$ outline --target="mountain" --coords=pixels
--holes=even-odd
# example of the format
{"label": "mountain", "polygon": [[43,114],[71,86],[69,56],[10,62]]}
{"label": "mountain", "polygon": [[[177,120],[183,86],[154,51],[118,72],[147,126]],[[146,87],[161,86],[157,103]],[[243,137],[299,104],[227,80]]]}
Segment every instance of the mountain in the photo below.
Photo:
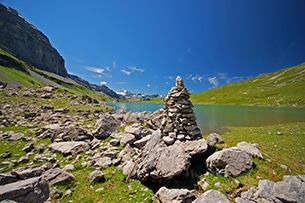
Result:
{"label": "mountain", "polygon": [[[25,19],[15,10],[9,7],[0,4],[0,66],[14,68],[27,74],[28,76],[21,77],[27,80],[31,77],[35,78],[43,84],[58,86],[58,83],[72,84],[73,85],[78,84],[90,89],[98,93],[102,93],[112,98],[121,99],[121,97],[105,85],[100,86],[100,85],[91,84],[77,76],[69,74],[66,69],[64,59],[52,45],[47,37],[33,25]],[[11,73],[12,70],[8,70],[2,69],[2,74],[7,73],[6,77],[0,77],[6,83],[13,86],[24,85],[26,81],[18,81],[16,78],[8,77],[8,75],[13,76]]]}
{"label": "mountain", "polygon": [[231,83],[215,88],[195,94],[190,95],[192,103],[209,104],[248,105],[253,106],[275,106],[298,107],[305,107],[305,63],[304,63],[291,67],[285,68],[275,72],[263,74],[251,79]]}
{"label": "mountain", "polygon": [[6,51],[34,66],[40,69],[55,73],[62,76],[67,76],[67,71],[65,68],[64,63],[65,63],[63,58],[51,44],[48,38],[34,26],[24,19],[17,11],[13,9],[0,4],[0,47]]}

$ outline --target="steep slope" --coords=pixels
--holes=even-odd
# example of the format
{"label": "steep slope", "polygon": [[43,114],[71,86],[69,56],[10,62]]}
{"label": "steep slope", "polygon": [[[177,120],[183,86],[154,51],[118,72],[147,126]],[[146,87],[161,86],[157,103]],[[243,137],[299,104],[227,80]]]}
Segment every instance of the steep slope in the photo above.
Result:
{"label": "steep slope", "polygon": [[263,74],[247,80],[231,83],[199,93],[191,95],[191,100],[193,103],[210,104],[218,104],[241,105],[268,106],[276,106],[299,107],[305,107],[305,63],[293,67],[285,68],[275,72]]}
{"label": "steep slope", "polygon": [[65,68],[64,61],[63,57],[59,54],[55,48],[53,48],[47,37],[34,26],[24,19],[17,11],[13,9],[0,4],[0,47],[8,52],[30,64],[40,69],[55,73],[62,76],[67,76],[67,71]]}
{"label": "steep slope", "polygon": [[[51,44],[46,36],[34,26],[25,19],[15,10],[0,4],[0,65],[4,67],[9,67],[23,72],[24,73],[17,72],[14,70],[1,68],[0,75],[0,80],[12,87],[19,86],[32,86],[29,82],[30,78],[31,77],[37,80],[42,84],[63,88],[61,84],[70,85],[83,86],[82,88],[88,88],[92,91],[118,99],[122,99],[119,95],[105,85],[94,85],[76,76],[68,74],[64,64],[64,59]],[[38,82],[32,82],[37,86]]]}

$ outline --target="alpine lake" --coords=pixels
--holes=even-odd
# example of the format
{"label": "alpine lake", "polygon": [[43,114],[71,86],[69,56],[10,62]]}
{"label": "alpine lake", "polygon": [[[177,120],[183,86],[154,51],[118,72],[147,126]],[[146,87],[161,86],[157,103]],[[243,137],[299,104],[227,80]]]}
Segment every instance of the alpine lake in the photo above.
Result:
{"label": "alpine lake", "polygon": [[[223,133],[227,131],[227,126],[235,127],[255,127],[279,124],[305,122],[305,108],[274,107],[265,107],[243,106],[215,105],[211,105],[195,104],[193,109],[196,115],[197,123],[201,130],[202,134],[206,134],[214,132],[219,133]],[[115,107],[117,113],[123,110],[127,112],[127,111],[136,112],[148,111],[153,112],[164,107],[164,104],[158,103],[153,103],[133,102],[129,103],[119,102],[112,103],[108,103],[108,105]]]}

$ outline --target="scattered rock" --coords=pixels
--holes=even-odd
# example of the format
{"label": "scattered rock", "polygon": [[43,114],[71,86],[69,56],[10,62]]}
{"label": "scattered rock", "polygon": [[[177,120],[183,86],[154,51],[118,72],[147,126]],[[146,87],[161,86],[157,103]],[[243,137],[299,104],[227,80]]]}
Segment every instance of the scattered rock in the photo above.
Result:
{"label": "scattered rock", "polygon": [[26,152],[30,152],[33,148],[34,150],[34,144],[32,143],[27,143],[22,150]]}
{"label": "scattered rock", "polygon": [[242,192],[240,196],[234,200],[239,203],[248,202],[294,202],[298,203],[305,202],[305,175],[298,175],[296,176],[284,176],[283,181],[275,182],[268,180],[260,180],[258,186],[259,187],[251,187],[248,191]]}
{"label": "scattered rock", "polygon": [[255,144],[254,145],[246,142],[244,141],[242,142],[237,143],[236,148],[246,152],[250,154],[254,157],[256,157],[262,159],[263,157],[263,156],[258,148],[254,146]]}
{"label": "scattered rock", "polygon": [[104,175],[100,170],[96,170],[92,172],[91,172],[88,177],[88,181],[91,182],[103,182],[105,180]]}
{"label": "scattered rock", "polygon": [[93,133],[94,136],[99,139],[104,139],[108,137],[120,126],[120,122],[114,117],[110,114],[106,113],[101,116],[101,118],[96,122],[95,127],[95,128],[92,133]]}
{"label": "scattered rock", "polygon": [[68,142],[59,142],[53,143],[48,146],[51,150],[59,152],[65,155],[75,155],[81,152],[87,151],[90,147],[88,143],[83,141],[70,141]]}
{"label": "scattered rock", "polygon": [[134,135],[129,133],[125,133],[120,139],[120,145],[125,146],[128,144],[131,144],[137,140]]}
{"label": "scattered rock", "polygon": [[235,177],[244,172],[252,168],[253,162],[251,155],[250,155],[246,152],[237,149],[231,148],[227,148],[216,152],[207,158],[206,163],[208,169],[212,172],[216,174],[224,175],[226,177]]}
{"label": "scattered rock", "polygon": [[215,144],[220,143],[220,144],[224,143],[224,142],[223,138],[218,134],[216,133],[213,133],[209,134],[209,135],[206,140],[207,142],[210,146],[214,146]]}
{"label": "scattered rock", "polygon": [[12,183],[0,186],[0,200],[10,200],[18,202],[25,203],[30,202],[41,203],[45,201],[49,198],[50,191],[49,190],[49,186],[44,178],[40,177],[33,177],[35,178],[30,178],[25,180],[19,181]]}
{"label": "scattered rock", "polygon": [[191,203],[195,198],[195,197],[190,190],[186,189],[169,189],[163,186],[163,187],[160,188],[156,194],[157,199],[161,202],[164,203]]}
{"label": "scattered rock", "polygon": [[44,177],[47,181],[49,185],[53,185],[66,184],[70,183],[71,181],[75,179],[75,177],[71,174],[67,172],[62,169],[58,168],[52,168],[43,173],[42,177]]}
{"label": "scattered rock", "polygon": [[220,192],[216,190],[209,190],[200,195],[197,199],[192,202],[193,203],[230,203],[230,202],[225,195]]}

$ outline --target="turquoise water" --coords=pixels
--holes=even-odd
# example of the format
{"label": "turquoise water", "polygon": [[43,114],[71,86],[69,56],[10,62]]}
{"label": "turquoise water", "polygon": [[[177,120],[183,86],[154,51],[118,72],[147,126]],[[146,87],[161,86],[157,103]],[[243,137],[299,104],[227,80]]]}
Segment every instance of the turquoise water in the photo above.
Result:
{"label": "turquoise water", "polygon": [[[197,123],[201,130],[203,134],[214,132],[222,133],[222,132],[226,131],[225,126],[262,126],[266,125],[287,123],[300,122],[305,122],[305,108],[294,108],[272,107],[261,107],[239,106],[206,105],[194,105],[194,110],[197,119]],[[114,106],[118,109],[123,108],[129,111],[135,112],[148,111],[152,112],[164,107],[164,104],[142,103],[109,103],[109,105]]]}

